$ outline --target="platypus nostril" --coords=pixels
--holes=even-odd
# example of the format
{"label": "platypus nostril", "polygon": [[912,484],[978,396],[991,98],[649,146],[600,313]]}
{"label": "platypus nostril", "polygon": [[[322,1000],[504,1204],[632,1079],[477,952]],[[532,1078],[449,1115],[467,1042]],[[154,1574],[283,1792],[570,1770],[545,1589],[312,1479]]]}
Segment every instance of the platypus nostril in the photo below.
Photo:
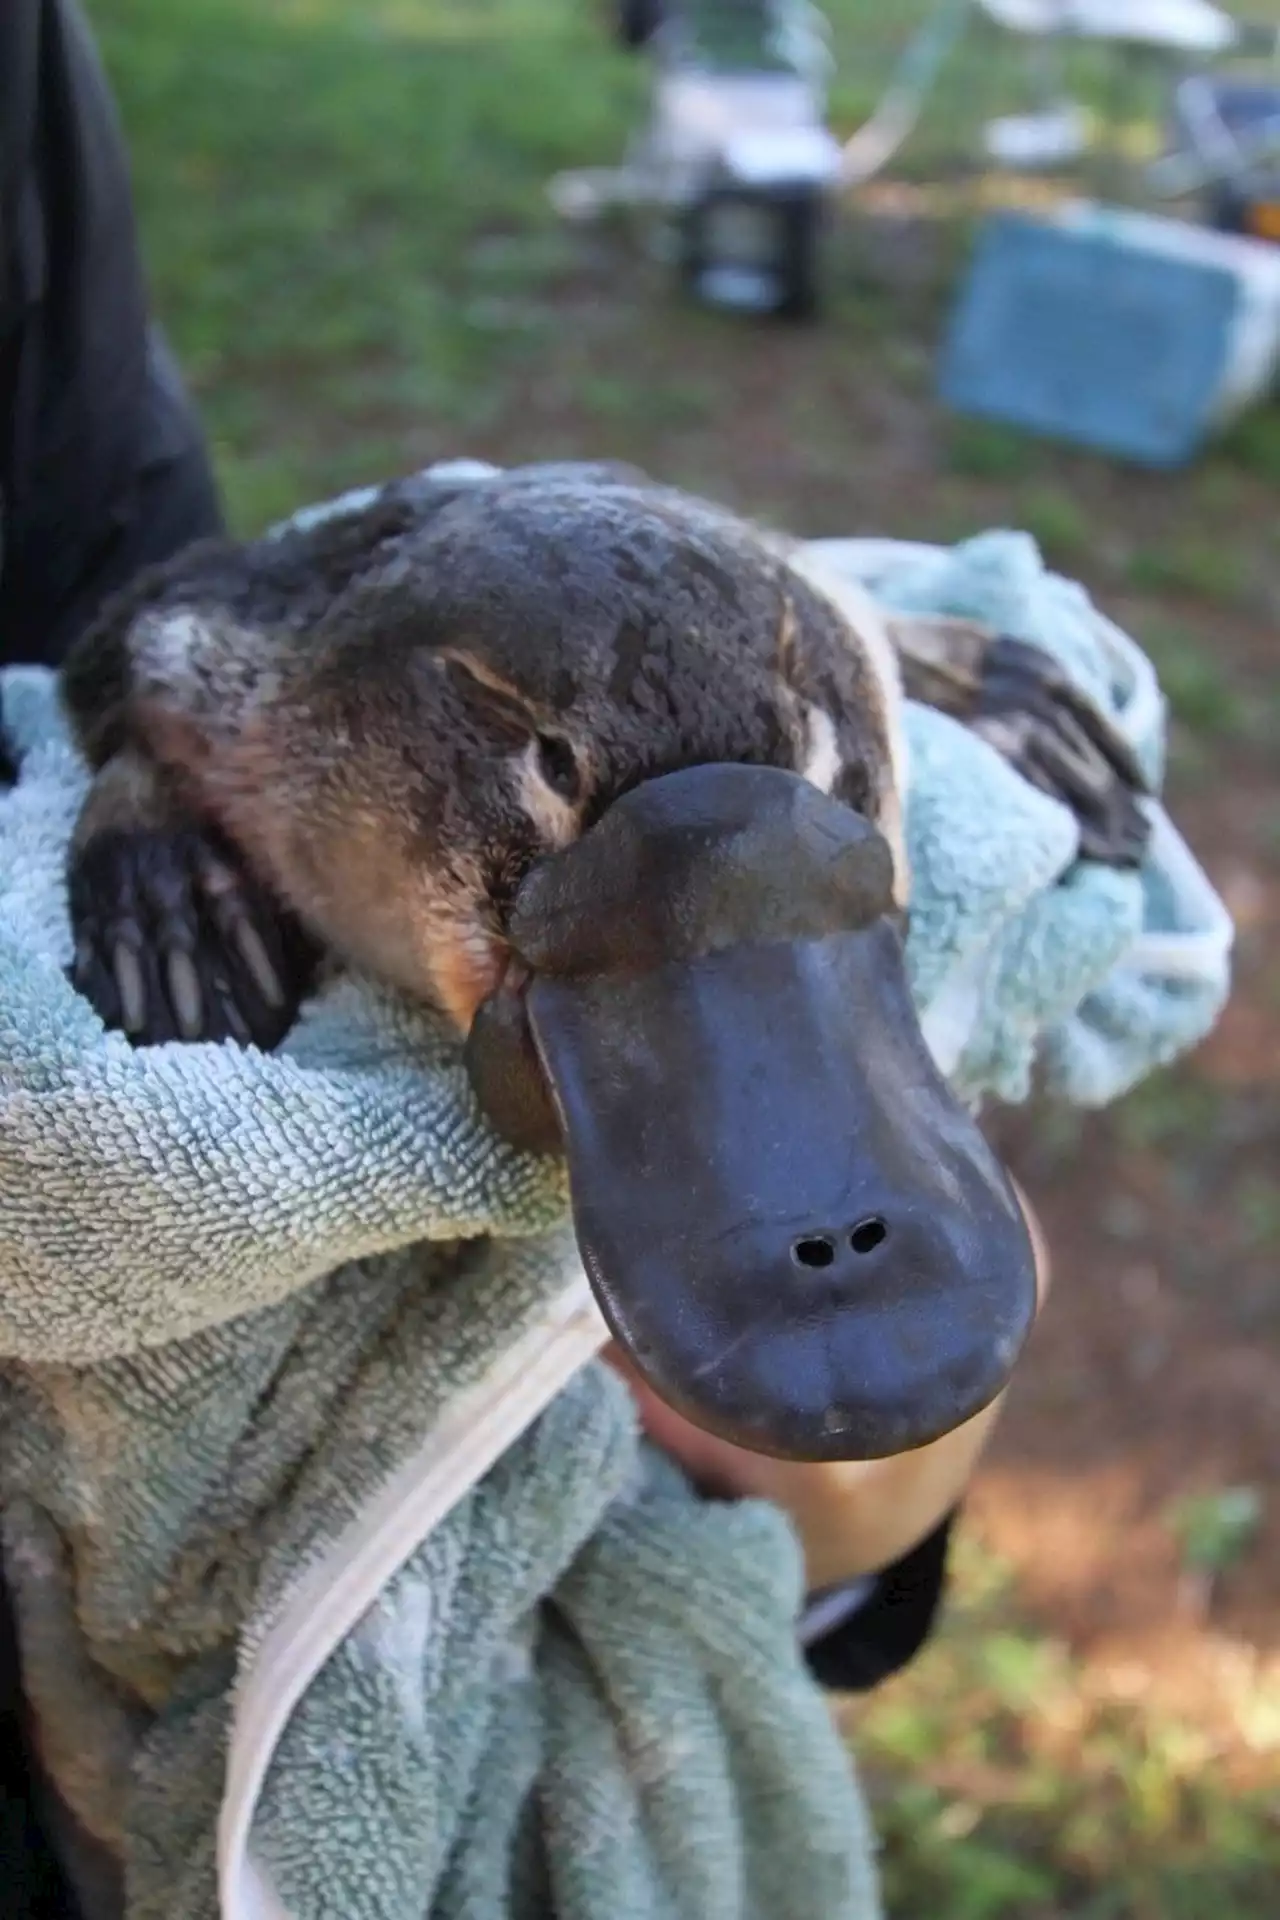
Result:
{"label": "platypus nostril", "polygon": [[831,1237],[825,1234],[801,1237],[794,1242],[791,1249],[793,1260],[800,1266],[816,1269],[829,1267],[835,1260],[835,1246]]}
{"label": "platypus nostril", "polygon": [[888,1237],[888,1227],[882,1218],[873,1216],[862,1221],[855,1226],[850,1235],[850,1246],[855,1254],[864,1255],[871,1253]]}
{"label": "platypus nostril", "polygon": [[[791,1245],[791,1255],[795,1265],[813,1270],[827,1269],[835,1263],[837,1256],[837,1240],[831,1233],[816,1233],[797,1238]],[[888,1239],[889,1228],[881,1216],[869,1216],[856,1224],[849,1232],[848,1244],[854,1255],[865,1256],[870,1254]]]}

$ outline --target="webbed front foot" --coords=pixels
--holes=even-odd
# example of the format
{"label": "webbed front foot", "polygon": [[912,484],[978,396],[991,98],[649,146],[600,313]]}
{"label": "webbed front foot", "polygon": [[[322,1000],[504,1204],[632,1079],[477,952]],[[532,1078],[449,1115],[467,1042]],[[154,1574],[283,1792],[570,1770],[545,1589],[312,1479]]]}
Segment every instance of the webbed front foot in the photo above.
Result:
{"label": "webbed front foot", "polygon": [[249,873],[235,850],[211,825],[187,813],[165,793],[158,775],[144,764],[122,756],[101,770],[78,825],[69,876],[70,911],[75,940],[72,983],[90,1002],[108,1027],[124,1031],[137,1046],[173,1041],[234,1041],[270,1050],[286,1035],[315,979],[317,952],[297,922]]}
{"label": "webbed front foot", "polygon": [[1134,754],[1120,733],[1045,650],[962,619],[896,616],[889,623],[908,696],[957,718],[996,749],[1026,781],[1071,808],[1080,829],[1080,857],[1124,869],[1142,865],[1149,839],[1150,821],[1141,803],[1150,789]]}

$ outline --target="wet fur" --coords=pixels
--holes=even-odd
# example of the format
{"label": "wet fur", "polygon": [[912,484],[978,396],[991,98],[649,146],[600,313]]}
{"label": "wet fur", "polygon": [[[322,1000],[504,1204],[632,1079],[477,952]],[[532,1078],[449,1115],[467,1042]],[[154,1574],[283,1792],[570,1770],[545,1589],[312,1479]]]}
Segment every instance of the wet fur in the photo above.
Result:
{"label": "wet fur", "polygon": [[[893,652],[874,609],[801,572],[788,545],[715,507],[616,469],[538,467],[467,485],[418,480],[388,487],[371,506],[255,544],[207,543],[141,578],[75,647],[63,675],[64,700],[97,777],[77,830],[72,884],[82,984],[109,1020],[152,1038],[113,956],[156,943],[197,958],[203,992],[233,1008],[255,955],[242,930],[264,937],[265,897],[282,902],[320,947],[443,1006],[463,1028],[501,972],[503,909],[534,858],[580,833],[620,794],[654,775],[721,760],[800,770],[883,827],[894,847],[905,895],[899,800],[901,771]],[[179,839],[244,864],[244,895],[216,924],[197,858],[174,877],[172,849]],[[183,1037],[236,1033],[234,1014],[176,1025]],[[192,983],[181,962],[177,997],[189,1009]],[[142,990],[149,1005],[164,986],[152,970]],[[265,1016],[249,1030],[259,1040],[278,1023]]]}

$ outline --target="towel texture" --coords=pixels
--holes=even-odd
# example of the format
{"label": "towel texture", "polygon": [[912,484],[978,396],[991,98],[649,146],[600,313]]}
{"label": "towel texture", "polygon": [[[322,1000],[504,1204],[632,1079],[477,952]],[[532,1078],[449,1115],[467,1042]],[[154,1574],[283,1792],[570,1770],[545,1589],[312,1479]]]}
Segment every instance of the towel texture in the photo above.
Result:
{"label": "towel texture", "polygon": [[[537,1343],[584,1298],[559,1169],[506,1150],[482,1124],[454,1047],[436,1020],[359,980],[331,986],[274,1057],[203,1046],[132,1052],[67,987],[66,843],[84,781],[45,674],[15,669],[2,687],[21,778],[0,806],[0,1439],[7,1554],[41,1738],[62,1794],[118,1866],[129,1920],[292,1915],[297,1920],[534,1920],[870,1920],[878,1912],[870,1841],[856,1783],[794,1641],[802,1568],[786,1523],[768,1508],[706,1506],[638,1441],[627,1396],[590,1357],[599,1329],[573,1335],[559,1376]],[[1105,1100],[1208,1029],[1227,989],[1227,941],[1217,900],[1162,814],[1146,873],[1120,876],[1076,864],[1074,822],[953,721],[912,708],[908,840],[913,872],[912,983],[937,1055],[967,1095],[1022,1095],[1037,1064],[1068,1099]],[[949,555],[826,542],[814,559],[867,582],[890,603],[972,611],[1057,652],[1111,712],[1130,720],[1141,660],[1015,536],[994,536]],[[1154,696],[1128,734],[1157,769],[1163,716]]]}
{"label": "towel texture", "polygon": [[[909,959],[913,988],[936,1056],[961,1093],[1024,1101],[1037,1079],[1049,1095],[1083,1107],[1101,1107],[1201,1040],[1214,1024],[1228,995],[1233,931],[1226,910],[1160,804],[1148,803],[1153,833],[1141,872],[1123,873],[1077,860],[1078,830],[1069,810],[1017,777],[992,748],[937,711],[909,702],[905,720],[912,768],[906,826],[913,881]],[[847,575],[891,610],[964,616],[1050,653],[1125,738],[1154,791],[1164,775],[1166,710],[1151,665],[1136,645],[1096,609],[1082,588],[1047,571],[1033,539],[1017,532],[990,532],[949,550],[878,541],[812,542],[807,552],[824,571]]]}

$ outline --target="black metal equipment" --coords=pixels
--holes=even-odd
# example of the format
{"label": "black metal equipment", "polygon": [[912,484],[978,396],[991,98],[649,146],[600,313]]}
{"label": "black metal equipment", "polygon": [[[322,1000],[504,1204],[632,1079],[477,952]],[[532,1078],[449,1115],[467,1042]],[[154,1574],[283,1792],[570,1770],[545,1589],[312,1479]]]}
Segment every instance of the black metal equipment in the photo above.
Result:
{"label": "black metal equipment", "polygon": [[840,171],[840,149],[825,126],[826,21],[807,0],[616,0],[615,28],[622,45],[652,57],[656,74],[650,118],[617,176],[619,198],[654,206],[665,214],[680,282],[694,298],[717,308],[787,319],[809,319],[818,307],[821,244],[829,195]]}
{"label": "black metal equipment", "polygon": [[1280,243],[1280,86],[1272,82],[1227,80],[1208,82],[1215,114],[1228,137],[1238,143],[1239,164],[1211,188],[1206,208],[1211,224],[1222,230]]}

